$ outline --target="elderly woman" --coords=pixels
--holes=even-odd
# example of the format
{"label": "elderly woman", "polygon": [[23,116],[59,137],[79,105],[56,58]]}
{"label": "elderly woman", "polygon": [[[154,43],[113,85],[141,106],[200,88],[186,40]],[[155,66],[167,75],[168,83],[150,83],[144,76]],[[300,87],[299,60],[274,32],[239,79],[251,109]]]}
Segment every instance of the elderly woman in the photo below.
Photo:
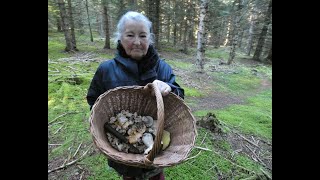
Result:
{"label": "elderly woman", "polygon": [[[91,109],[96,100],[101,94],[110,89],[120,86],[140,85],[143,86],[154,81],[157,85],[162,95],[165,96],[172,92],[184,99],[184,91],[175,81],[175,76],[173,73],[172,69],[165,61],[160,59],[156,51],[153,46],[153,35],[151,31],[152,24],[149,19],[140,13],[129,11],[121,17],[117,25],[116,40],[118,52],[114,58],[110,60],[102,62],[97,69],[92,80],[86,97]],[[164,179],[163,171],[161,168],[153,169],[146,169],[120,164],[109,159],[108,161],[108,165],[113,168],[125,179]]]}

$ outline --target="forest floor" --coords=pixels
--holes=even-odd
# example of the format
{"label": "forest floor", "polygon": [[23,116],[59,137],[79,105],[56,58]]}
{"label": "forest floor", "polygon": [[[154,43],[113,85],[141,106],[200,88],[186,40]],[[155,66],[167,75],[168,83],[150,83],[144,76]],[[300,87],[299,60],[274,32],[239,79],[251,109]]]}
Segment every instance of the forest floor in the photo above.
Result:
{"label": "forest floor", "polygon": [[[245,66],[251,68],[253,73],[257,73],[256,67],[260,66],[262,63],[243,58],[238,58],[233,65],[229,65],[221,64],[221,60],[206,59],[205,73],[198,73],[195,69],[191,70],[187,68],[181,68],[173,66],[173,70],[177,77],[183,82],[182,84],[200,91],[206,92],[205,96],[195,97],[190,96],[185,99],[193,112],[200,110],[209,110],[212,112],[216,110],[225,108],[231,105],[241,104],[245,103],[245,99],[261,92],[265,90],[272,89],[272,79],[262,76],[260,76],[261,80],[259,85],[250,91],[234,94],[214,89],[214,82],[219,79],[209,72],[223,72],[227,74],[238,74],[238,66]],[[223,126],[228,126],[231,131],[227,133],[212,132],[216,140],[222,139],[230,143],[234,153],[245,153],[254,161],[260,164],[269,172],[262,171],[265,176],[261,179],[270,179],[272,172],[272,143],[265,139],[254,135],[246,135],[242,134],[237,130],[225,124],[220,124]],[[48,179],[58,179],[65,177],[60,173],[72,175],[67,178],[69,179],[86,179],[86,177],[90,176],[90,172],[86,169],[82,168],[80,164],[75,163],[62,171],[58,171],[48,174]],[[160,52],[160,57],[165,57],[166,60],[172,60],[184,63],[191,63],[195,62],[194,56],[184,54],[180,52]],[[60,156],[48,162],[48,169],[53,169],[54,167],[58,167],[65,162],[65,157]],[[221,180],[229,177],[224,175],[218,169],[216,172]],[[100,152],[91,149],[88,153],[89,156]],[[246,167],[240,166],[240,169],[250,172]],[[200,121],[204,117],[196,116],[197,120]],[[255,176],[261,178],[261,173]],[[50,146],[48,153],[52,150]],[[113,51],[108,52],[112,55]],[[221,151],[219,152],[222,154],[225,152]],[[88,143],[86,147],[90,147]]]}

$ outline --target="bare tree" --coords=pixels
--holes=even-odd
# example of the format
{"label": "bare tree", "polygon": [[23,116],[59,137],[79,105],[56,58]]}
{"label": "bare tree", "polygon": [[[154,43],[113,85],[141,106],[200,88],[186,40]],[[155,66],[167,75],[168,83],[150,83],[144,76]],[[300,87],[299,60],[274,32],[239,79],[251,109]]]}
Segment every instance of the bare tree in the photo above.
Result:
{"label": "bare tree", "polygon": [[205,38],[204,40],[205,28],[204,21],[207,11],[208,7],[208,3],[207,0],[201,0],[200,10],[199,25],[198,37],[197,54],[197,61],[196,63],[198,67],[199,70],[200,68],[200,72],[203,73],[204,68],[203,64],[205,51]]}

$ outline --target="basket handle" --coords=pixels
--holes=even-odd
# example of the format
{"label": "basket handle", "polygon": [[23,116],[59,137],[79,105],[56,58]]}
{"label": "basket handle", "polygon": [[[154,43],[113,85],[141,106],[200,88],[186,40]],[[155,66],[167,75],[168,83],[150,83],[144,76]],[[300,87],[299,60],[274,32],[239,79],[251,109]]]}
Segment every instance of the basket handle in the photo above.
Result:
{"label": "basket handle", "polygon": [[158,127],[153,147],[143,162],[147,165],[153,164],[152,163],[155,157],[160,151],[162,147],[161,143],[164,126],[164,107],[162,95],[160,91],[155,83],[149,83],[143,88],[146,89],[151,89],[152,92],[153,90],[156,97],[157,109],[157,117]]}

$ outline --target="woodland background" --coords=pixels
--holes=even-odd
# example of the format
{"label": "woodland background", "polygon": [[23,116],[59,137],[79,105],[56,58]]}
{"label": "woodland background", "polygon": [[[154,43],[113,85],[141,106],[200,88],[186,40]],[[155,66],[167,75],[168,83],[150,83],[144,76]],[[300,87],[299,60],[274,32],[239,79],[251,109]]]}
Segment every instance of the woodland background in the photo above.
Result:
{"label": "woodland background", "polygon": [[89,107],[85,98],[91,79],[100,62],[113,58],[116,51],[116,46],[112,39],[115,28],[120,16],[129,10],[135,10],[144,13],[153,23],[153,31],[156,41],[155,45],[161,57],[165,59],[172,67],[177,77],[177,81],[185,90],[185,101],[191,109],[197,120],[198,137],[187,161],[179,165],[165,169],[166,179],[272,179],[272,0],[153,0],[48,0],[48,179],[121,179],[114,170],[107,166],[106,157],[93,147],[88,121],[90,114]]}

